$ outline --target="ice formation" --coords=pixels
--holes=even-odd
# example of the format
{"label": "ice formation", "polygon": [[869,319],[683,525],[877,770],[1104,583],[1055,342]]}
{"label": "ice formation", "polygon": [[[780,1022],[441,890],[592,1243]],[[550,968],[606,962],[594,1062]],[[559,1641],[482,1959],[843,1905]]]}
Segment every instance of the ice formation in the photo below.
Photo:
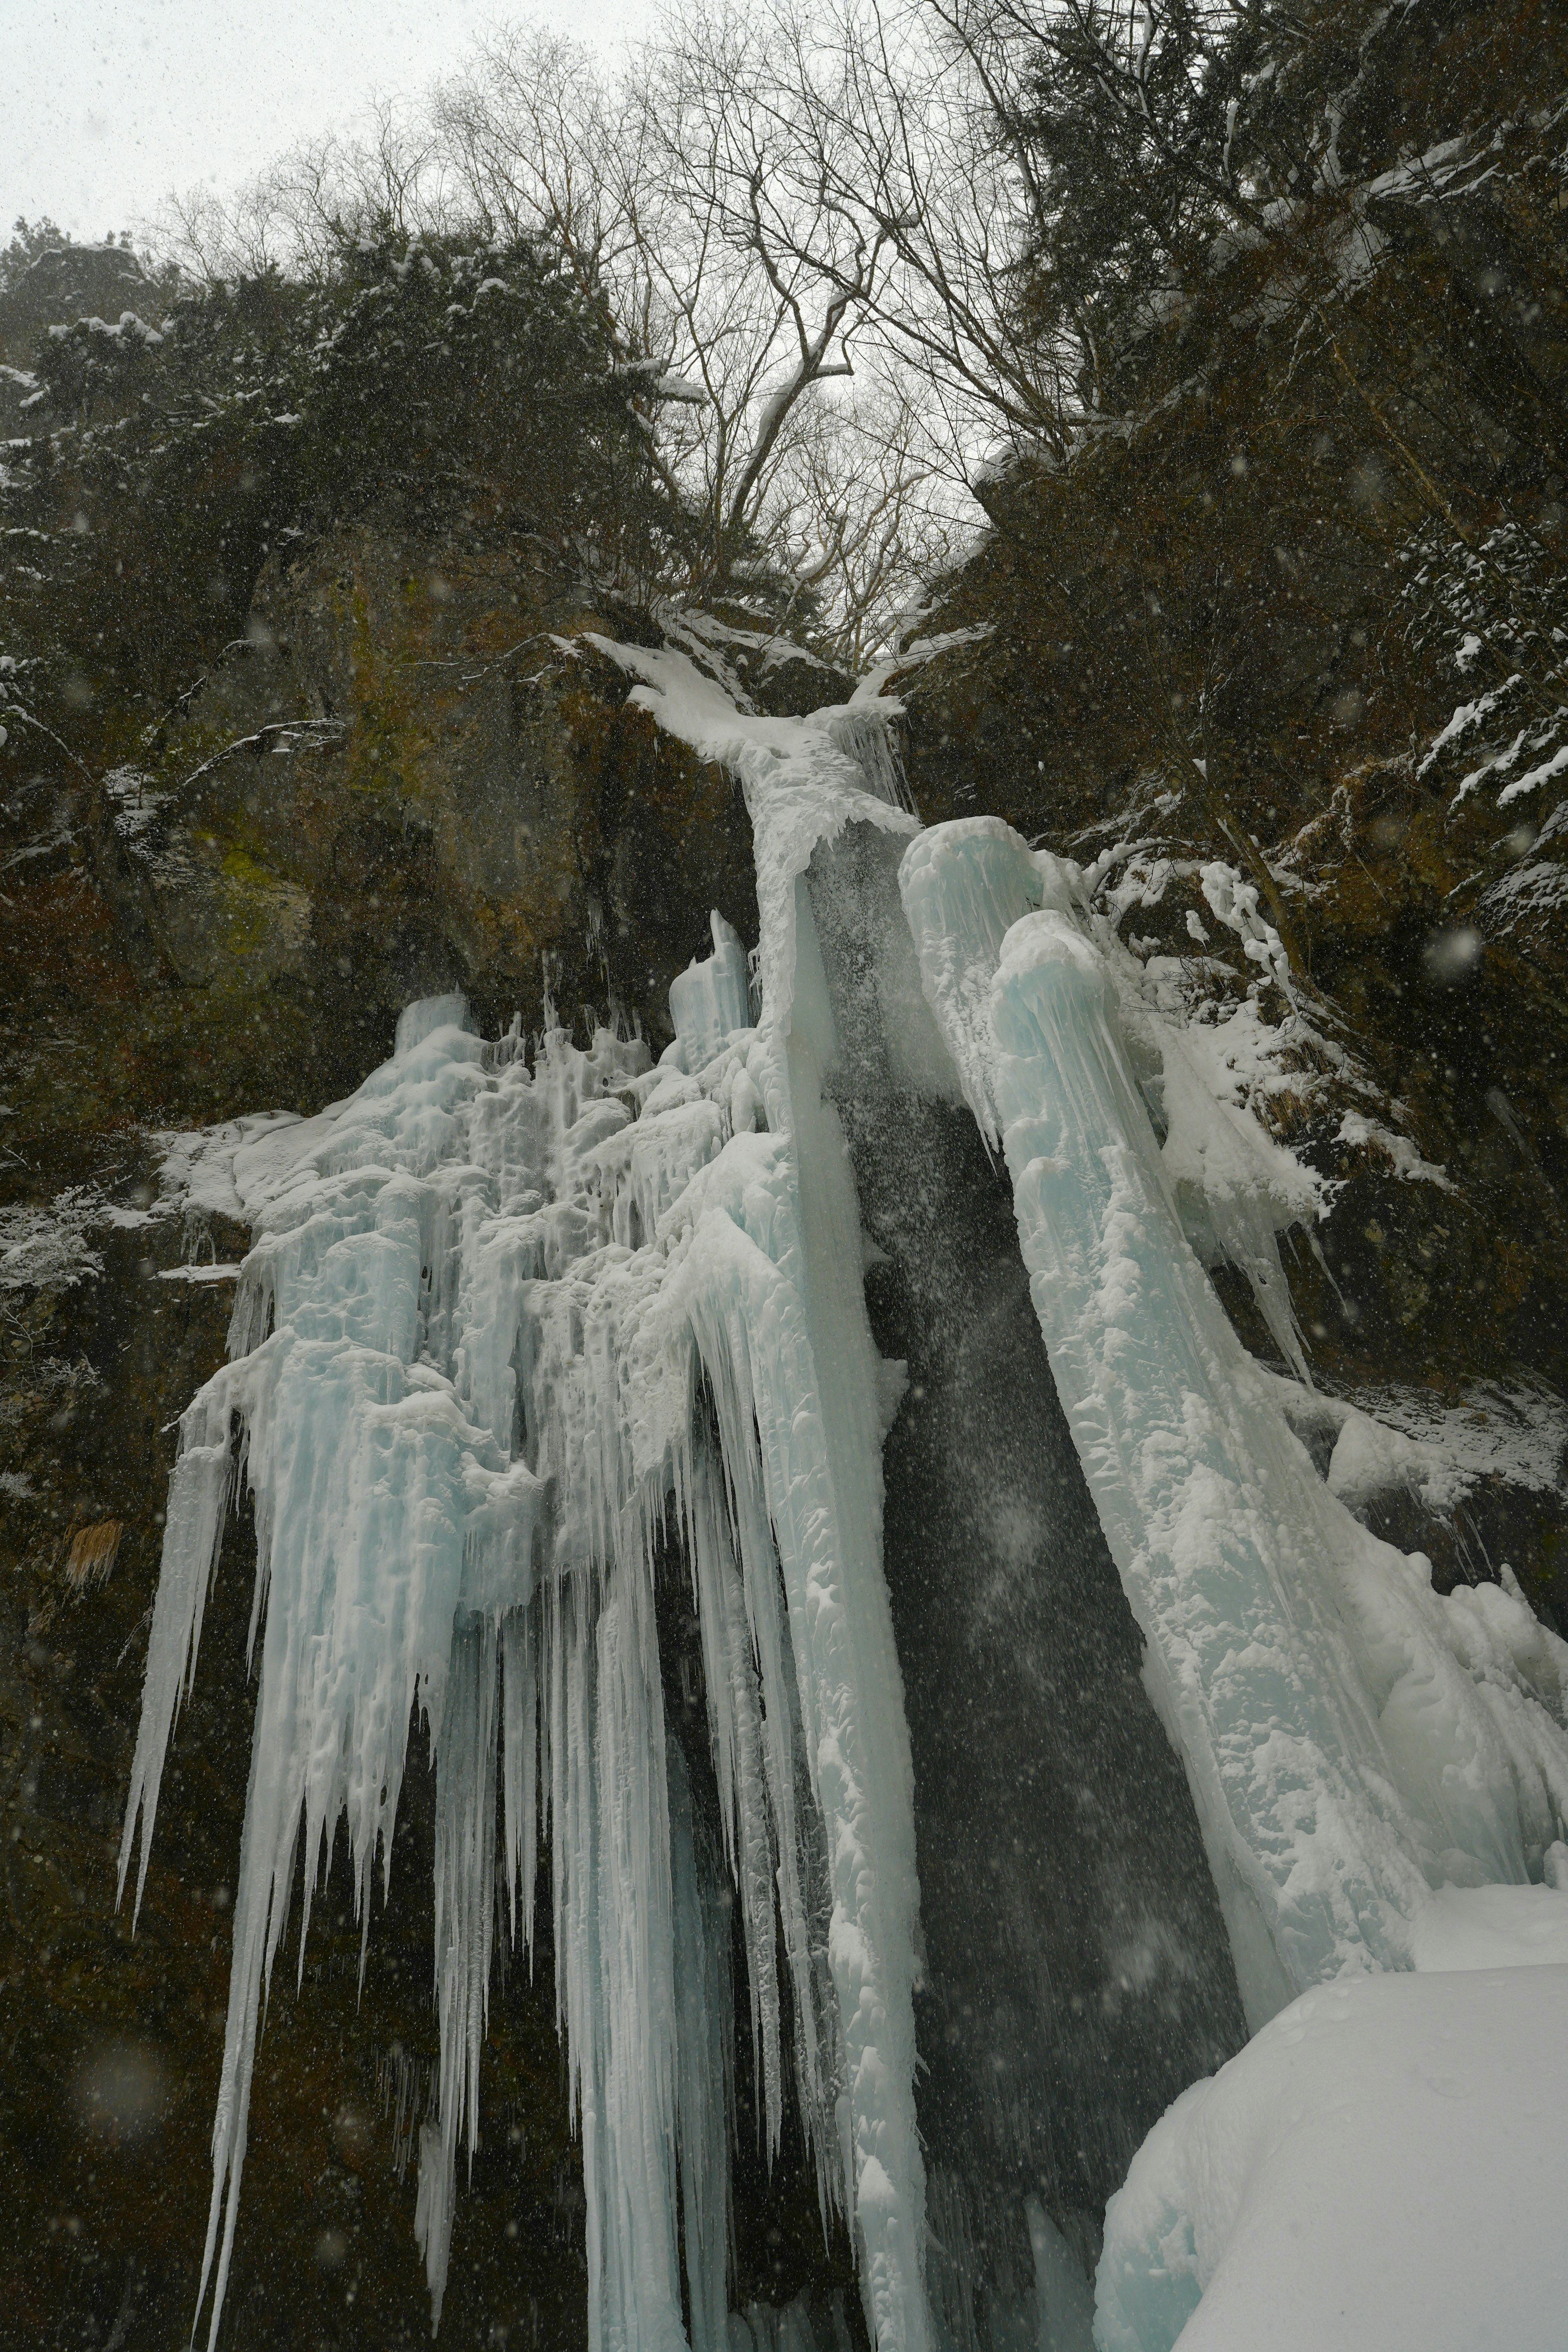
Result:
{"label": "ice formation", "polygon": [[[722,1881],[739,1904],[749,2021],[770,2145],[796,2102],[824,2204],[849,2220],[876,2352],[926,2352],[926,2188],[914,2102],[918,1906],[909,1733],[882,1562],[881,1444],[903,1386],[871,1342],[857,1191],[827,1074],[846,1075],[806,877],[816,849],[856,825],[905,840],[902,898],[935,1026],[909,1085],[968,1105],[1006,1160],[1036,1313],[1110,1552],[1146,1643],[1145,1683],[1187,1773],[1252,2027],[1321,1978],[1408,1963],[1430,1887],[1523,1881],[1553,1869],[1568,1807],[1568,1656],[1509,1586],[1438,1601],[1426,1566],[1373,1540],[1323,1484],[1222,1311],[1194,1250],[1244,1265],[1286,1355],[1296,1352],[1275,1235],[1311,1206],[1310,1180],[1201,1084],[1179,1035],[1122,1000],[1078,875],[988,820],[918,831],[882,717],[862,700],[797,721],[745,713],[685,652],[603,645],[662,724],[739,777],[752,820],[761,926],[755,985],[730,926],[670,991],[677,1040],[656,1068],[635,1038],[479,1038],[458,998],[410,1006],[390,1062],[315,1120],[238,1122],[221,1150],[186,1151],[192,1198],[253,1219],[225,1365],[183,1416],[121,1861],[123,1888],[141,1818],[140,1904],[164,1759],[238,1483],[255,1498],[259,1675],[203,2280],[216,2336],[235,2231],[258,2024],[303,1843],[306,1904],[345,1816],[360,1916],[389,1853],[413,1714],[426,1721],[435,1765],[437,2097],[420,2135],[417,2226],[438,2316],[461,2150],[476,2144],[499,1833],[507,1934],[529,1943],[542,1825],[550,1838],[557,1998],[586,2187],[590,2339],[596,2352],[728,2352],[729,2149],[735,2009]],[[687,1758],[666,1723],[655,1596],[661,1577],[686,1579],[699,1624],[719,1826],[700,1823]],[[1038,2199],[1026,2210],[1044,2342],[1081,2343],[1085,2321],[1062,2235]],[[806,2352],[799,2311],[752,2320],[784,2352]]]}
{"label": "ice formation", "polygon": [[204,2275],[218,2321],[234,2235],[259,2008],[282,1936],[300,1840],[309,1895],[343,1815],[364,1928],[376,1853],[389,1854],[412,1712],[426,1720],[437,1779],[436,1965],[441,2048],[437,2119],[423,2127],[416,2222],[438,2315],[460,2148],[476,2141],[499,1790],[510,1932],[530,1937],[540,1817],[552,1841],[557,1991],[587,2188],[591,2341],[628,2349],[683,2345],[682,2249],[692,2352],[727,2344],[729,1959],[713,1858],[694,1842],[685,1770],[666,1733],[654,1613],[656,1575],[688,1576],[700,1619],[726,1870],[741,1894],[751,2016],[771,2144],[778,2140],[788,2074],[827,2210],[852,2221],[868,2322],[879,2347],[921,2352],[923,2184],[912,2104],[915,1886],[907,1732],[880,1565],[880,1447],[889,1383],[865,1322],[855,1196],[820,1074],[829,1023],[797,876],[819,835],[863,809],[905,824],[824,730],[815,742],[753,746],[754,805],[775,989],[763,1026],[751,1025],[744,951],[716,915],[713,956],[674,984],[677,1042],[655,1069],[643,1045],[600,1030],[585,1052],[552,1026],[530,1062],[520,1035],[482,1043],[456,998],[410,1006],[392,1060],[329,1116],[233,1138],[229,1181],[257,1222],[233,1316],[230,1359],[183,1416],[121,1855],[123,1886],[141,1815],[140,1903],[163,1766],[237,1480],[256,1500],[259,1676]]}
{"label": "ice formation", "polygon": [[908,1386],[886,1443],[883,1559],[910,1729],[924,1969],[916,2003],[917,2105],[928,2177],[927,2292],[934,2333],[947,2352],[999,2352],[1022,2339],[1079,2352],[1102,2211],[1145,2134],[1186,2084],[1223,2065],[1247,2038],[1228,1943],[1184,1774],[1138,1676],[1142,1644],[1060,1408],[1018,1250],[1011,1188],[986,1154],[927,1003],[897,884],[903,838],[860,824],[816,852],[806,879],[839,1046],[829,1081],[847,1143],[868,1247],[867,1305],[879,1350],[908,1364]]}
{"label": "ice formation", "polygon": [[1300,1990],[1345,1969],[1410,1965],[1412,1927],[1432,1885],[1538,1878],[1568,1811],[1568,1648],[1537,1622],[1515,1586],[1436,1597],[1428,1563],[1375,1540],[1318,1477],[1261,1370],[1240,1344],[1184,1232],[1173,1185],[1129,1058],[1113,971],[1092,935],[1081,875],[988,818],[932,828],[911,844],[900,876],[929,998],[984,1131],[1001,1141],[1013,1183],[1020,1240],[1052,1369],[1111,1549],[1145,1641],[1147,1685],[1186,1766],[1254,2030]]}

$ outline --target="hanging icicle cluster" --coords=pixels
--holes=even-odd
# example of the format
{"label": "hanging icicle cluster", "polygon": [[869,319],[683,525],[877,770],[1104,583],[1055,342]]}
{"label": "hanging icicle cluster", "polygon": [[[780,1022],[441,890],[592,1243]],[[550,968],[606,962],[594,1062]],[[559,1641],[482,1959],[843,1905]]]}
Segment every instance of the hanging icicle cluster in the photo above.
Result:
{"label": "hanging icicle cluster", "polygon": [[[121,1860],[122,1885],[141,1812],[140,1904],[163,1765],[237,1481],[254,1496],[258,1559],[250,1643],[261,1644],[254,1766],[244,1832],[203,2292],[216,2272],[215,2336],[233,2244],[258,2017],[303,1840],[307,1910],[342,1814],[365,1935],[376,1852],[388,1865],[411,1716],[426,1720],[437,1777],[435,1927],[439,2091],[421,2136],[416,2227],[439,2316],[460,2148],[476,2145],[500,1814],[510,1937],[529,1948],[542,1828],[552,1855],[557,2000],[585,2170],[592,2344],[684,2345],[680,2217],[690,2344],[715,2352],[727,2343],[734,2019],[725,1874],[740,1902],[752,2044],[771,2159],[793,2095],[816,2167],[824,2217],[852,2210],[868,2149],[887,2149],[889,2103],[872,2042],[900,2005],[883,1987],[877,1920],[910,1940],[914,1885],[905,1838],[875,1821],[856,1742],[895,1665],[882,1610],[879,1643],[847,1627],[823,1438],[798,1408],[812,1390],[782,1055],[747,1024],[744,951],[715,917],[715,959],[687,974],[676,1011],[694,1040],[650,1070],[646,1047],[601,1029],[585,1053],[552,1027],[530,1062],[517,1035],[487,1045],[468,1030],[460,998],[410,1007],[394,1056],[276,1177],[243,1272],[226,1365],[184,1415]],[[686,1764],[665,1727],[654,1593],[658,1573],[686,1575],[699,1622],[721,1838],[697,1835]]]}

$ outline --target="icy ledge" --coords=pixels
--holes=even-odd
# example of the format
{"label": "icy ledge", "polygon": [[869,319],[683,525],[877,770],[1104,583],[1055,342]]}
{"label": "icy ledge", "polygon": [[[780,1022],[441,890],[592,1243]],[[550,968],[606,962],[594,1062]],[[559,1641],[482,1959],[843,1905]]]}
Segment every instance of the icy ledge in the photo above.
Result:
{"label": "icy ledge", "polygon": [[1407,1558],[1371,1537],[1320,1479],[1280,1412],[1275,1387],[1242,1348],[1182,1228],[1171,1181],[1130,1066],[1108,966],[1084,922],[1079,877],[990,818],[932,828],[906,852],[900,880],[927,993],[984,1132],[1002,1139],[1036,1307],[1056,1381],[1120,1575],[1146,1642],[1145,1679],[1189,1775],[1254,2031],[1305,1988],[1348,1971],[1411,1965],[1413,1927],[1433,1886],[1537,1879],[1568,1812],[1568,1647],[1538,1623],[1514,1585],[1439,1600],[1424,1557]]}

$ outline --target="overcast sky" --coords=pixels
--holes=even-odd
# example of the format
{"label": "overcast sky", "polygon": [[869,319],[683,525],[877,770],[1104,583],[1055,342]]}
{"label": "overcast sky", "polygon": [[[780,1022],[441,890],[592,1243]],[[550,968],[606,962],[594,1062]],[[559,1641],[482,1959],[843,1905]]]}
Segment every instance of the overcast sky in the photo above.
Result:
{"label": "overcast sky", "polygon": [[299,136],[348,122],[373,94],[416,94],[458,58],[475,31],[509,16],[532,16],[607,46],[647,19],[647,0],[552,0],[510,7],[497,0],[0,0],[0,244],[16,216],[48,215],[71,234],[93,241],[149,216],[167,192],[205,183],[226,188],[244,180]]}

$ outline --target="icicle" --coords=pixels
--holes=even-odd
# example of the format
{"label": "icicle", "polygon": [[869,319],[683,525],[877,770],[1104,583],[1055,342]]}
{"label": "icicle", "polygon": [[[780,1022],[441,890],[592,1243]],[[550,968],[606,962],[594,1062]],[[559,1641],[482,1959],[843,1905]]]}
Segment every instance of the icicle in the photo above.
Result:
{"label": "icicle", "polygon": [[746,952],[737,932],[716,908],[710,915],[714,953],[707,960],[695,961],[670,984],[669,1011],[689,1071],[696,1071],[713,1059],[731,1033],[751,1026]]}
{"label": "icicle", "polygon": [[912,814],[916,813],[905,770],[892,734],[893,712],[874,701],[864,705],[853,704],[832,717],[827,724],[832,741],[858,765],[868,793]]}
{"label": "icicle", "polygon": [[676,2232],[674,1941],[663,1718],[657,1665],[651,1675],[643,1605],[651,1618],[651,1595],[644,1596],[622,1575],[600,1614],[596,1634],[597,1670],[599,1996],[604,2068],[605,2341],[637,2352],[685,2352]]}
{"label": "icicle", "polygon": [[771,2160],[779,2144],[783,2115],[780,1999],[775,1959],[774,1885],[777,1864],[763,1772],[762,1732],[755,1660],[740,1576],[735,1566],[720,1475],[704,1448],[697,1457],[690,1527],[694,1575],[729,1862],[740,1889],[751,2004],[753,2067],[764,2091],[767,2153]]}
{"label": "icicle", "polygon": [[927,2326],[921,2273],[923,2179],[914,2116],[912,1992],[917,1902],[908,1733],[880,1561],[880,1393],[861,1288],[859,1229],[841,1128],[821,1092],[821,1070],[832,1053],[831,1024],[809,908],[801,899],[793,1025],[783,1066],[763,1066],[770,1116],[795,1134],[798,1194],[746,1189],[761,1138],[736,1139],[732,1191],[722,1192],[708,1171],[702,1218],[670,1289],[690,1323],[712,1391],[726,1464],[743,1463],[756,1430],[768,1514],[777,1538],[797,1680],[803,1742],[826,1834],[833,1908],[829,1948],[844,2071],[837,2118],[847,2200],[864,2245],[862,2282],[873,2338],[880,2347],[924,2347]]}
{"label": "icicle", "polygon": [[465,1625],[455,1636],[442,1732],[434,1746],[437,1787],[435,1864],[436,1986],[439,2027],[438,2125],[423,2132],[416,2236],[426,2259],[434,2326],[438,2326],[447,2272],[458,2147],[465,2137],[470,2158],[478,2137],[479,2055],[487,2016],[494,1901],[496,1705],[499,1658],[495,1622],[488,1619]]}
{"label": "icicle", "polygon": [[139,1815],[143,1832],[132,1918],[139,1915],[145,1886],[163,1764],[179,1705],[194,1679],[205,1600],[217,1569],[225,1515],[233,1487],[236,1454],[230,1432],[231,1384],[220,1374],[182,1416],[179,1452],[170,1486],[163,1545],[163,1564],[154,1604],[144,1678],[144,1694],[119,1859],[118,1893],[122,1898]]}
{"label": "icicle", "polygon": [[518,1945],[518,1895],[521,1889],[523,1946],[531,1958],[538,1847],[538,1700],[539,1687],[533,1616],[529,1610],[513,1609],[502,1620],[503,1669],[503,1794],[506,1872],[511,1944]]}
{"label": "icicle", "polygon": [[[791,1977],[795,2084],[807,2147],[815,2156],[825,2232],[830,2212],[842,2210],[846,2190],[835,2111],[842,2080],[836,2007],[827,1964],[827,1916],[831,1906],[820,1819],[810,1782],[808,1752],[802,1729],[801,1684],[781,1612],[782,1577],[754,1440],[748,1442],[742,1402],[726,1381],[726,1422],[731,1433],[724,1485],[730,1540],[740,1558],[748,1647],[747,1672],[754,1664],[762,1697],[761,1735],[781,1927]],[[710,1709],[715,1683],[709,1681]]]}
{"label": "icicle", "polygon": [[[900,879],[911,927],[918,940],[929,1002],[941,1010],[942,1025],[966,1097],[990,1151],[1001,1144],[992,1091],[991,979],[1010,926],[1032,912],[1050,908],[1083,923],[1082,877],[1070,862],[1031,851],[1001,819],[983,817],[930,829],[909,850]],[[1167,1130],[1159,1160],[1188,1239],[1206,1265],[1224,1257],[1244,1273],[1276,1345],[1300,1378],[1310,1380],[1279,1254],[1278,1231],[1317,1213],[1316,1181],[1243,1113],[1217,1099],[1203,1080],[1178,1030],[1152,1014],[1132,989],[1122,989],[1120,1001],[1140,1022],[1142,1044],[1155,1064]],[[1131,962],[1112,935],[1100,942]]]}
{"label": "icicle", "polygon": [[415,2139],[433,2095],[435,2070],[412,2059],[401,2044],[395,2044],[376,2062],[377,2094],[383,2116],[390,2116],[393,2126],[393,2168],[396,2179],[403,2181]]}
{"label": "icicle", "polygon": [[[586,2192],[590,2340],[596,2352],[673,2352],[683,2344],[677,2212],[685,2211],[697,2334],[723,2352],[729,2057],[712,2040],[729,2000],[729,1962],[685,1784],[670,1795],[651,1591],[666,1523],[686,1531],[706,1662],[725,1853],[741,1894],[766,2148],[779,2145],[789,2062],[824,2210],[854,2222],[879,2352],[921,2352],[921,2172],[912,2107],[913,1873],[907,1737],[879,1565],[881,1392],[860,1300],[858,1222],[839,1136],[805,1038],[752,1032],[744,953],[717,918],[714,962],[688,976],[689,1067],[649,1072],[646,1047],[602,1030],[585,1053],[552,1024],[532,1057],[476,1039],[453,1002],[410,1009],[395,1056],[334,1112],[294,1130],[261,1202],[231,1339],[237,1357],[192,1405],[174,1482],[121,1870],[142,1819],[144,1875],[161,1771],[238,1460],[257,1505],[259,1681],[203,2290],[214,2284],[216,2331],[233,2245],[256,2035],[302,1833],[307,1906],[342,1815],[364,1925],[375,1852],[390,1856],[411,1708],[426,1714],[437,1778],[437,1981],[441,2035],[437,2101],[422,2123],[416,2226],[439,2315],[461,2145],[475,2146],[500,1796],[510,1929],[529,1945],[541,1811],[551,1835],[557,2000]],[[778,1932],[790,1975],[794,2045],[785,2056]],[[719,1442],[693,1412],[711,1394]]]}

